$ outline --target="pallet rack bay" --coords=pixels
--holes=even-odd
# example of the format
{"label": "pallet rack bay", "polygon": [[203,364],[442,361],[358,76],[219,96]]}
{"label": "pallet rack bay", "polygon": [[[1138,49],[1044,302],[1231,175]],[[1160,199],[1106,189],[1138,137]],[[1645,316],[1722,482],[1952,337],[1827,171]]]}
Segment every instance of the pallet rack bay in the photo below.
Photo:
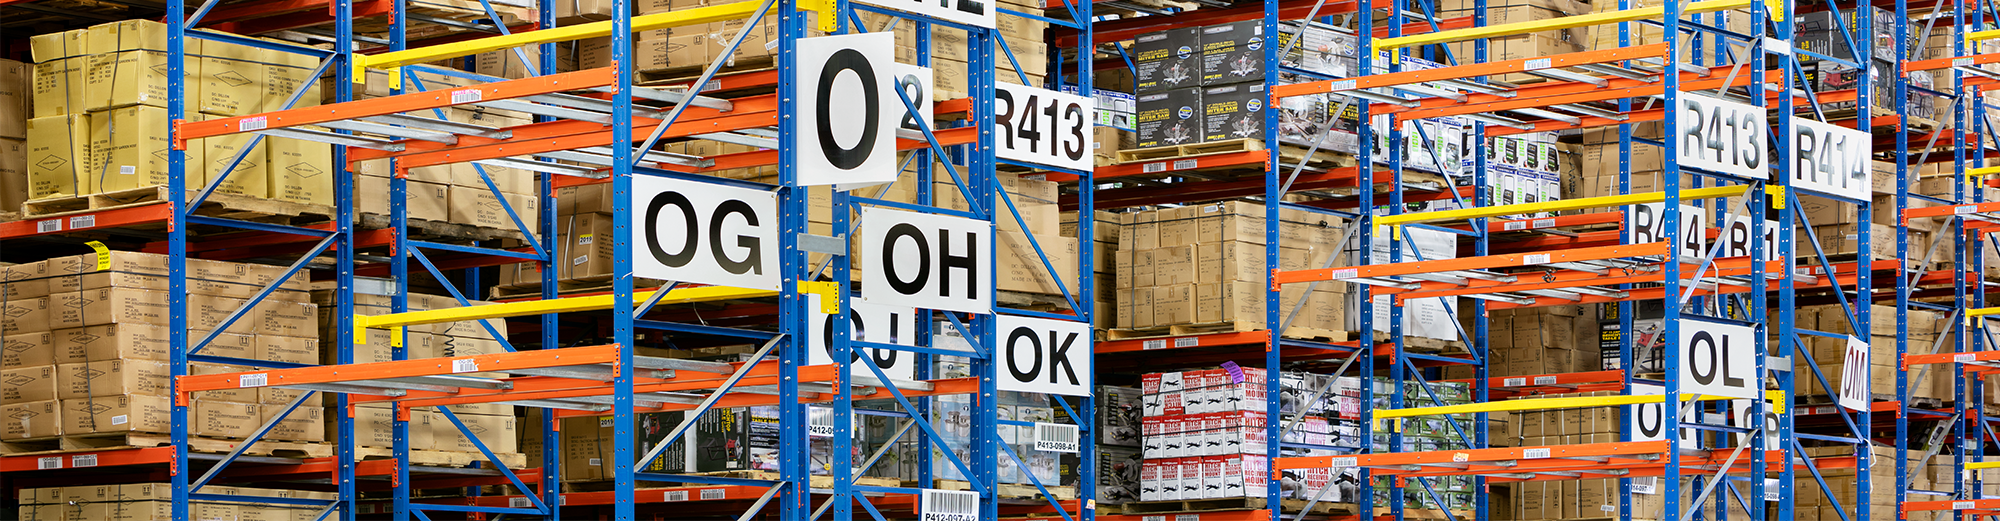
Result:
{"label": "pallet rack bay", "polygon": [[[302,16],[245,19],[242,6],[168,4],[168,110],[173,123],[167,204],[91,213],[94,225],[45,228],[26,221],[5,226],[8,239],[110,231],[129,225],[166,223],[163,248],[170,258],[174,447],[89,452],[97,465],[161,465],[173,485],[173,519],[190,519],[192,502],[217,499],[202,489],[221,476],[323,476],[339,490],[335,501],[268,499],[322,508],[317,518],[487,516],[563,519],[601,508],[610,519],[637,519],[640,511],[752,517],[847,519],[952,512],[978,518],[1034,513],[1089,519],[1092,488],[1069,500],[1001,498],[1001,461],[1026,464],[1001,436],[1038,425],[997,416],[1003,320],[1087,325],[1094,310],[1092,270],[1056,264],[1031,235],[1025,241],[1068,305],[1060,313],[993,306],[979,311],[924,310],[913,343],[850,339],[847,310],[860,303],[847,240],[864,228],[851,216],[866,207],[964,221],[987,230],[971,249],[995,252],[994,227],[1010,219],[1028,228],[1014,200],[961,196],[968,210],[947,207],[948,192],[1002,194],[996,167],[1010,163],[1072,174],[1082,211],[1091,212],[1092,173],[998,156],[994,122],[998,77],[1039,86],[1043,70],[1022,70],[995,18],[1070,28],[1090,47],[1091,4],[1025,7],[967,2],[955,11],[826,1],[771,0],[681,7],[637,16],[634,1],[610,1],[602,21],[560,26],[557,2],[536,2],[539,25],[474,27],[493,35],[413,43],[413,22],[442,23],[413,13],[409,2],[328,1],[319,19],[334,51],[248,38],[209,29],[204,17],[227,17],[228,28],[245,32],[293,28]],[[876,138],[905,157],[890,168],[913,173],[915,202],[882,199],[889,187],[823,193],[806,179],[796,142],[829,129],[803,126],[817,107],[824,123],[829,100],[811,107],[799,82],[801,49],[834,41],[816,35],[889,31],[904,25],[915,64],[929,65],[935,48],[964,58],[963,98],[933,100],[930,92],[864,90],[896,115],[926,104],[940,119],[910,118],[909,129]],[[255,372],[191,375],[189,361],[214,361],[187,332],[186,263],[206,252],[259,249],[297,253],[288,275],[313,267],[335,288],[337,365],[314,366],[229,359]],[[386,194],[357,191],[354,176],[337,176],[334,219],[320,226],[288,226],[213,217],[195,211],[219,181],[194,177],[181,149],[200,140],[239,134],[334,143],[333,164],[347,172],[363,161],[388,160],[393,171]],[[771,278],[768,288],[746,289],[681,280],[650,290],[636,288],[634,248],[643,249],[634,186],[669,181],[690,189],[768,197],[770,214],[740,212],[768,233]],[[227,455],[197,476],[190,464],[187,398],[204,392],[270,385],[338,396],[337,455],[305,462]],[[185,69],[191,41],[224,41],[316,58],[334,96],[326,105],[207,120],[189,119]],[[471,432],[450,407],[475,403],[537,408],[543,467],[515,472],[469,434],[488,463],[469,470],[412,466],[410,412],[429,407],[458,431]],[[428,241],[415,232],[409,204],[389,204],[386,228],[362,229],[357,197],[409,201],[413,168],[470,163],[498,206],[500,228],[518,232],[520,243]],[[675,471],[657,458],[713,407],[776,409],[775,479]],[[608,184],[615,229],[608,293],[559,296],[556,191]],[[739,28],[694,78],[643,87],[634,63],[639,32],[713,23]],[[563,417],[608,416],[611,445],[606,492],[565,491],[557,426]],[[431,323],[481,329],[501,345],[497,351],[418,359],[404,343],[407,328]],[[523,264],[540,274],[540,297],[473,307],[481,268]],[[356,453],[353,406],[373,403],[394,407],[392,459],[362,461]],[[754,353],[734,363],[651,356],[661,334],[696,345],[721,339],[754,342]],[[913,485],[886,486],[857,479],[899,441],[914,440],[921,463]],[[557,44],[591,38],[609,40],[608,66],[558,73]],[[929,417],[936,396],[965,396],[964,448],[956,454]],[[426,65],[485,53],[537,70],[511,79]],[[854,445],[853,418],[863,415],[893,417],[901,429],[871,455]],[[525,112],[536,121],[499,128],[452,121],[442,115],[456,107]],[[751,310],[737,323],[775,328],[726,327],[703,322],[699,311],[648,314],[698,303],[725,303]],[[728,56],[769,28],[771,67],[723,72]],[[656,143],[704,138],[747,146],[752,151],[703,157],[660,152]],[[503,195],[487,166],[536,171],[535,196],[520,200]],[[637,417],[676,410],[690,418],[647,447],[639,446]],[[919,359],[916,379],[892,377],[857,349],[896,351]],[[539,317],[539,341],[515,347],[492,322],[509,317]],[[410,283],[427,275],[442,283],[457,307],[413,304]],[[418,489],[503,485],[502,494],[428,499]],[[357,345],[387,331],[393,360],[357,361]],[[1090,74],[1073,74],[1058,60],[1047,85],[1092,90]],[[358,35],[356,18],[389,14],[386,40]],[[1054,399],[1070,418],[1093,418],[1092,396]],[[387,314],[356,313],[357,291],[389,297]],[[363,479],[387,478],[386,504],[362,503]],[[936,469],[955,468],[965,506],[936,479]],[[1089,455],[1093,424],[1079,420],[1069,442]],[[775,179],[746,180],[720,176],[752,167],[772,167]],[[967,376],[938,377],[931,365],[961,359]],[[58,472],[21,458],[8,458],[8,472]],[[829,227],[808,226],[813,206],[831,207]],[[1023,478],[1047,499],[1057,484],[1025,472]],[[356,86],[387,80],[389,95],[361,96]],[[931,44],[934,29],[966,35],[962,42]],[[1089,349],[1072,356],[1089,388]],[[1091,483],[1094,461],[1079,459],[1080,483]],[[640,480],[699,485],[639,490]],[[990,273],[974,295],[996,301]],[[1086,104],[1070,115],[1080,127],[1092,123]],[[826,342],[812,342],[815,318],[825,321]],[[965,339],[965,347],[932,343],[944,334]],[[450,270],[467,270],[465,290],[453,285]],[[851,364],[809,363],[822,348],[828,360],[856,360]],[[1079,245],[1078,266],[1090,266],[1089,243]],[[894,401],[857,412],[855,400]],[[825,461],[813,461],[812,446],[826,446]],[[248,233],[208,234],[219,226]],[[889,26],[866,27],[863,14]],[[494,20],[494,3],[479,6]]]}

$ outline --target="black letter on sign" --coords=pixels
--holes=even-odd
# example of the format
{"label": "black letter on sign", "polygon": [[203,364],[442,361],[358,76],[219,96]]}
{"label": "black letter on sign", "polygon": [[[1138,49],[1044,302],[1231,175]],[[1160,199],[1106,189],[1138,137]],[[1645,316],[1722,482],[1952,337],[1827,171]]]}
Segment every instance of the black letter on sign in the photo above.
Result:
{"label": "black letter on sign", "polygon": [[755,227],[760,224],[747,202],[731,199],[719,204],[712,218],[709,229],[712,254],[720,266],[732,274],[741,274],[753,270],[758,274],[762,274],[761,263],[761,249],[756,237],[751,235],[739,235],[737,244],[739,247],[747,250],[747,255],[741,260],[729,259],[723,250],[721,236],[724,222],[730,214],[742,215],[749,226]]}
{"label": "black letter on sign", "polygon": [[1068,375],[1069,383],[1073,385],[1079,383],[1068,355],[1068,350],[1073,347],[1078,337],[1076,333],[1068,333],[1059,343],[1057,338],[1058,332],[1050,331],[1049,345],[1050,365],[1049,383],[1058,383],[1055,370],[1059,367]]}
{"label": "black letter on sign", "polygon": [[[909,223],[899,223],[891,227],[885,237],[880,259],[889,283],[894,290],[901,294],[912,295],[920,293],[926,284],[928,278],[931,260],[928,245],[917,228]],[[898,275],[894,260],[898,258],[893,252],[898,239],[908,237],[914,241],[918,250],[916,257],[919,263],[916,275],[913,279],[905,280]]]}
{"label": "black letter on sign", "polygon": [[[856,168],[867,160],[875,141],[879,117],[879,93],[875,74],[865,56],[853,49],[844,49],[831,56],[823,66],[817,87],[819,103],[816,112],[819,124],[817,135],[822,150],[831,164],[838,168],[845,170]],[[864,119],[860,138],[854,148],[841,148],[835,139],[832,129],[833,123],[830,113],[831,107],[836,101],[831,98],[833,85],[841,71],[852,70],[863,86]]]}
{"label": "black letter on sign", "polygon": [[1725,336],[1720,340],[1721,350],[1721,366],[1723,367],[1724,385],[1731,387],[1742,388],[1747,388],[1745,380],[1739,377],[1734,377],[1732,372],[1729,368],[1729,359],[1728,355],[1729,349],[1729,337]]}
{"label": "black letter on sign", "polygon": [[[651,254],[665,266],[676,268],[685,266],[694,256],[697,238],[696,217],[690,201],[683,194],[676,192],[665,192],[655,196],[648,206],[646,214],[646,234],[651,240],[647,241]],[[667,254],[661,247],[661,238],[657,229],[659,215],[666,205],[678,206],[683,214],[686,227],[684,234],[684,245],[678,253]]]}
{"label": "black letter on sign", "polygon": [[[1025,327],[1019,327],[1009,333],[1006,343],[1007,349],[1006,357],[1008,369],[1016,381],[1023,382],[1033,381],[1041,369],[1042,364],[1040,339],[1032,329]],[[1028,351],[1034,355],[1032,368],[1027,371],[1021,371],[1016,363],[1017,341],[1024,338],[1033,345]]]}
{"label": "black letter on sign", "polygon": [[1646,438],[1651,439],[1658,437],[1663,429],[1663,406],[1656,404],[1638,404],[1636,412],[1638,427],[1641,432]]}
{"label": "black letter on sign", "polygon": [[950,270],[954,268],[962,269],[967,273],[966,284],[966,298],[978,298],[976,293],[979,288],[976,260],[978,246],[977,235],[973,232],[966,232],[967,246],[964,256],[956,256],[950,253],[948,230],[939,230],[940,252],[940,260],[941,296],[949,297],[951,284]]}
{"label": "black letter on sign", "polygon": [[[1708,385],[1714,383],[1717,369],[1722,363],[1717,360],[1721,357],[1716,348],[1716,343],[1711,333],[1706,331],[1697,331],[1688,346],[1686,363],[1690,364],[1691,373],[1699,384]],[[1707,355],[1708,370],[1704,372],[1699,363],[1703,354]],[[1701,349],[1702,345],[1706,345],[1706,349]]]}
{"label": "black letter on sign", "polygon": [[958,4],[957,9],[962,12],[978,15],[984,13],[985,9],[982,2],[975,0],[958,0]]}

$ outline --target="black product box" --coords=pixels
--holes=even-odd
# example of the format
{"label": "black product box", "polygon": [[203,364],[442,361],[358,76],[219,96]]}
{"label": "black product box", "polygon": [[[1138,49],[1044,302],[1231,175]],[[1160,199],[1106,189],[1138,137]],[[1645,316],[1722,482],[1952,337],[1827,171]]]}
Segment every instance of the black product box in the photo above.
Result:
{"label": "black product box", "polygon": [[1202,142],[1215,142],[1245,138],[1262,139],[1265,131],[1265,108],[1269,101],[1264,82],[1206,87],[1202,92],[1203,116]]}
{"label": "black product box", "polygon": [[694,472],[707,472],[749,469],[750,453],[748,445],[748,432],[750,420],[747,409],[719,409],[710,411],[698,419],[695,427]]}
{"label": "black product box", "polygon": [[[676,411],[672,412],[641,413],[636,416],[636,427],[638,438],[637,449],[640,454],[646,454],[684,421],[685,412]],[[639,471],[662,473],[687,473],[688,455],[686,449],[689,439],[695,438],[695,433],[689,432],[662,451],[661,455]]]}
{"label": "black product box", "polygon": [[[1809,64],[1802,69],[1816,92],[1831,92],[1857,89],[1864,73],[1857,69],[1823,61]],[[1893,84],[1888,73],[1892,65],[1881,61],[1871,60],[1871,68],[1876,69],[1872,80],[1871,103],[1874,107],[1889,110],[1894,108]],[[1849,101],[1824,103],[1820,107],[1822,111],[1837,111],[1854,110],[1855,102]],[[1814,111],[1809,103],[1797,103],[1794,112],[1805,114]]]}
{"label": "black product box", "polygon": [[1138,99],[1137,127],[1138,135],[1137,147],[1142,148],[1202,143],[1203,110],[1201,88],[1182,88],[1159,93],[1141,94]]}
{"label": "black product box", "polygon": [[1264,78],[1264,38],[1262,20],[1247,20],[1209,26],[1200,29],[1201,57],[1201,85],[1212,86],[1246,82],[1261,82]]}
{"label": "black product box", "polygon": [[[1836,23],[1834,13],[1828,10],[1800,15],[1796,20],[1795,42],[1799,49],[1826,55],[1839,59],[1853,61],[1855,57],[1847,36]],[[1868,39],[1872,58],[1891,61],[1895,58],[1894,43],[1894,33],[1896,19],[1890,11],[1870,6],[1871,29],[1866,30],[1856,29],[1858,12],[1846,12],[1845,24],[1858,45],[1864,39]],[[1801,60],[1811,60],[1809,56]]]}
{"label": "black product box", "polygon": [[1184,28],[1143,34],[1135,38],[1132,52],[1136,76],[1136,94],[1146,94],[1199,85],[1201,73],[1201,28]]}

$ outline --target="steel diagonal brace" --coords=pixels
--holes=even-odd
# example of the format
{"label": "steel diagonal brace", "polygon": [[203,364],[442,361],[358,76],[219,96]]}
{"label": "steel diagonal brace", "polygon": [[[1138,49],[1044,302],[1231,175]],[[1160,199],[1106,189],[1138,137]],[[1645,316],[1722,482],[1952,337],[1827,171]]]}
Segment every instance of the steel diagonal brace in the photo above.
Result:
{"label": "steel diagonal brace", "polygon": [[[673,109],[662,119],[662,123],[651,132],[638,149],[642,151],[649,151],[677,120],[690,103],[677,103]],[[723,55],[732,55],[752,30],[757,27],[765,13],[775,4],[777,0],[764,0],[763,4],[725,48]],[[724,64],[725,60],[713,60],[704,70],[697,80],[689,86],[684,95],[690,97],[698,97],[701,88],[708,83]],[[645,160],[645,154],[637,154],[633,161],[633,166],[637,166]],[[730,109],[723,109],[724,113]]]}
{"label": "steel diagonal brace", "polygon": [[[1040,492],[1045,502],[1055,509],[1062,516],[1065,521],[1075,521],[1057,499],[1055,495],[1051,494],[1041,481],[1031,473],[1027,473],[1028,481]],[[997,445],[1015,462],[1019,469],[1026,469],[1031,467],[1020,459],[1018,455],[1011,446],[1005,443],[998,443]]]}
{"label": "steel diagonal brace", "polygon": [[248,450],[260,439],[266,435],[309,398],[316,396],[314,392],[302,393],[287,406],[283,414],[277,415],[268,420],[219,462],[208,469],[203,475],[188,486],[188,493],[196,493],[222,470]]}
{"label": "steel diagonal brace", "polygon": [[[895,434],[873,453],[861,464],[855,467],[853,474],[865,473],[881,458],[900,441],[905,434],[914,426],[914,420],[902,422]],[[816,521],[835,503],[832,501],[826,501],[817,509],[813,512],[807,521]]]}
{"label": "steel diagonal brace", "polygon": [[538,494],[531,494],[527,493],[531,488],[527,486],[505,465],[500,463],[497,457],[476,434],[471,432],[449,407],[433,407],[435,411],[443,414],[458,430],[467,439],[486,457],[487,461],[493,463],[496,470],[505,477],[532,502],[533,508],[543,513],[547,513],[549,509],[541,500]]}
{"label": "steel diagonal brace", "polygon": [[[914,415],[910,418],[929,435],[930,443],[940,443],[943,438],[934,429],[926,419]],[[965,476],[972,476],[976,474],[952,451],[946,450],[941,453]],[[897,387],[889,386],[888,390],[904,411],[915,411],[920,410],[913,406]],[[858,359],[878,378],[885,381],[891,380],[873,361],[870,356],[863,356]],[[967,481],[982,494],[990,492],[988,485],[974,480]]]}
{"label": "steel diagonal brace", "polygon": [[[411,247],[406,249],[409,255],[415,258],[435,277],[439,280],[449,280],[428,258],[418,247]],[[508,353],[517,351],[507,339],[505,334],[500,333],[487,319],[477,320],[481,326],[487,331],[491,338],[497,341]],[[472,307],[471,302],[463,296],[457,288],[450,284],[444,284],[445,288],[457,302],[460,307]],[[528,234],[532,242],[533,234]],[[504,196],[501,201],[504,205]],[[540,254],[547,256],[546,252]],[[481,175],[485,177],[482,170]],[[540,249],[538,244],[536,249]]]}
{"label": "steel diagonal brace", "polygon": [[307,264],[317,257],[334,243],[339,235],[332,235],[325,238],[310,251],[296,260],[281,277],[275,279],[228,316],[225,320],[215,327],[186,353],[192,355],[197,354],[254,307],[296,274]]}
{"label": "steel diagonal brace", "polygon": [[[753,355],[725,380],[695,408],[688,412],[690,418],[697,417],[705,413],[758,365],[769,352],[782,341],[789,337],[780,333],[764,343]],[[690,421],[680,424],[656,445],[637,461],[636,467],[641,468],[650,467],[653,462],[664,450],[669,445],[678,440],[695,422]]]}

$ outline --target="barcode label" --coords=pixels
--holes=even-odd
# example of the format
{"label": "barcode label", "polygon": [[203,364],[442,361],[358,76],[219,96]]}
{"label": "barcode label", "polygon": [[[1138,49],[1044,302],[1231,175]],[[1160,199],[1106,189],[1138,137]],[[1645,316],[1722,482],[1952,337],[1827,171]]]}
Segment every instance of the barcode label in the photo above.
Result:
{"label": "barcode label", "polygon": [[1157,173],[1167,171],[1169,163],[1165,162],[1157,162],[1155,163],[1149,163],[1142,166],[1142,172],[1147,173]]}
{"label": "barcode label", "polygon": [[1953,214],[1958,215],[1976,213],[1977,209],[1975,205],[1961,205],[1953,208]]}
{"label": "barcode label", "polygon": [[451,103],[458,104],[476,102],[483,100],[483,93],[477,89],[464,89],[451,91]]}
{"label": "barcode label", "polygon": [[70,462],[71,468],[79,468],[94,467],[98,465],[98,454],[81,454],[72,456]]}
{"label": "barcode label", "polygon": [[509,507],[514,508],[528,508],[532,507],[532,504],[528,498],[524,497],[509,497]]}
{"label": "barcode label", "polygon": [[1952,509],[1956,510],[1963,509],[1969,509],[1974,508],[1974,501],[1954,501],[1952,504]]}
{"label": "barcode label", "polygon": [[1342,280],[1354,278],[1358,275],[1358,268],[1344,268],[1332,270],[1329,278],[1332,280]]}
{"label": "barcode label", "polygon": [[1175,521],[1200,521],[1200,514],[1191,514],[1177,514],[1175,517]]}
{"label": "barcode label", "polygon": [[699,492],[699,498],[702,500],[717,500],[726,499],[727,495],[726,489],[701,489]]}
{"label": "barcode label", "polygon": [[1198,167],[1198,160],[1194,159],[1182,159],[1174,162],[1172,168],[1175,170],[1192,169]]}
{"label": "barcode label", "polygon": [[1047,452],[1072,453],[1078,453],[1080,446],[1079,429],[1076,425],[1044,423],[1037,422],[1035,426],[1035,450]]}
{"label": "barcode label", "polygon": [[1553,385],[1557,383],[1557,376],[1538,376],[1533,378],[1536,385]]}
{"label": "barcode label", "polygon": [[1142,350],[1148,350],[1163,349],[1169,347],[1165,339],[1155,339],[1153,340],[1148,340],[1142,341]]}
{"label": "barcode label", "polygon": [[1357,84],[1355,80],[1349,79],[1345,80],[1332,81],[1328,84],[1330,92],[1335,92],[1354,89]]}
{"label": "barcode label", "polygon": [[1971,353],[1965,353],[1961,354],[1957,354],[1953,356],[1953,361],[1962,363],[1965,362],[1971,362],[1976,360],[1976,355]]}
{"label": "barcode label", "polygon": [[1503,231],[1513,231],[1524,230],[1528,228],[1528,223],[1524,221],[1509,221],[1503,223]]}
{"label": "barcode label", "polygon": [[663,500],[669,502],[683,502],[688,500],[689,496],[688,491],[684,490],[673,490],[664,492]]}
{"label": "barcode label", "polygon": [[835,433],[834,412],[831,408],[817,407],[809,407],[809,414],[808,435],[812,437],[833,437]]}
{"label": "barcode label", "polygon": [[1657,477],[1644,477],[1642,478],[1633,478],[1631,482],[1631,492],[1639,494],[1657,494]]}
{"label": "barcode label", "polygon": [[96,214],[74,216],[69,219],[69,229],[73,230],[78,229],[90,228],[95,226]]}
{"label": "barcode label", "polygon": [[267,128],[267,119],[263,116],[249,117],[240,120],[239,126],[241,131],[250,131],[259,130]]}
{"label": "barcode label", "polygon": [[1970,57],[1960,57],[1952,59],[1952,67],[1959,67],[1970,66],[1974,65],[1974,59]]}
{"label": "barcode label", "polygon": [[1551,257],[1550,254],[1529,254],[1523,256],[1523,265],[1542,264],[1550,262]]}
{"label": "barcode label", "polygon": [[58,469],[62,468],[62,458],[58,456],[54,457],[42,457],[37,459],[37,469],[41,470]]}
{"label": "barcode label", "polygon": [[239,388],[263,387],[268,385],[268,373],[252,373],[250,374],[244,374],[239,377]]}
{"label": "barcode label", "polygon": [[1199,346],[1200,340],[1196,337],[1183,337],[1174,339],[1174,346],[1183,348],[1186,347],[1194,347]]}
{"label": "barcode label", "polygon": [[1358,461],[1356,457],[1334,457],[1329,459],[1329,468],[1342,468],[1353,467],[1357,465]]}
{"label": "barcode label", "polygon": [[37,233],[50,233],[62,230],[62,219],[49,219],[37,222]]}
{"label": "barcode label", "polygon": [[705,84],[702,89],[704,91],[720,90],[722,87],[720,80],[713,80],[713,79]]}
{"label": "barcode label", "polygon": [[932,489],[923,489],[920,500],[919,521],[977,521],[979,513],[978,493],[969,491],[951,491]]}
{"label": "barcode label", "polygon": [[1536,448],[1524,449],[1522,459],[1542,459],[1549,458],[1551,454],[1551,449],[1543,447],[1545,448]]}
{"label": "barcode label", "polygon": [[1548,58],[1540,58],[1524,61],[1523,70],[1526,71],[1530,71],[1548,68],[1552,66],[1552,59]]}
{"label": "barcode label", "polygon": [[1553,219],[1538,219],[1533,221],[1533,226],[1537,228],[1555,227],[1557,222]]}
{"label": "barcode label", "polygon": [[132,165],[120,165],[118,171],[120,175],[136,175],[136,167]]}
{"label": "barcode label", "polygon": [[1515,387],[1524,386],[1528,383],[1526,378],[1511,377],[1509,378],[1503,378],[1502,385],[1504,387]]}
{"label": "barcode label", "polygon": [[452,361],[452,373],[478,372],[479,368],[475,360],[470,358],[456,359]]}

